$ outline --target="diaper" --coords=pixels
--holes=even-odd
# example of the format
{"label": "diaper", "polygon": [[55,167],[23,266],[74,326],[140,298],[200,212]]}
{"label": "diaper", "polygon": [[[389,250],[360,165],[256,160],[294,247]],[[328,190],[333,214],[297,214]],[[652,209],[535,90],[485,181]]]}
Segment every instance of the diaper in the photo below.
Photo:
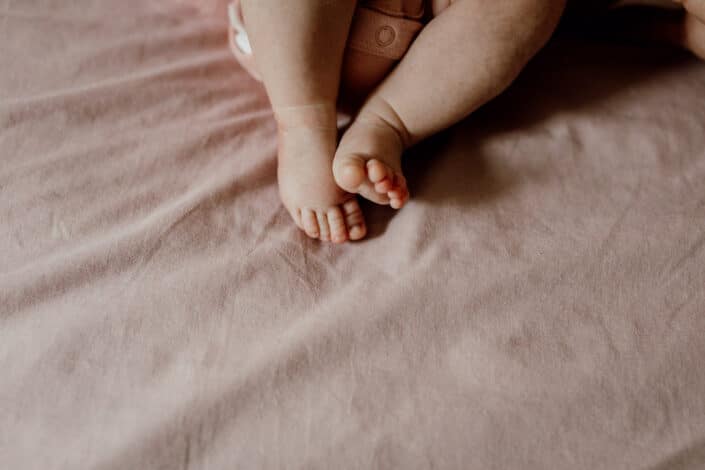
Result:
{"label": "diaper", "polygon": [[[425,12],[424,0],[368,0],[359,2],[352,22],[347,44],[347,48],[361,53],[384,58],[396,62],[402,58],[423,26],[423,21]],[[234,0],[229,6],[229,17],[230,21],[229,36],[230,48],[237,59],[252,76],[259,79],[249,40],[245,28],[239,0]]]}

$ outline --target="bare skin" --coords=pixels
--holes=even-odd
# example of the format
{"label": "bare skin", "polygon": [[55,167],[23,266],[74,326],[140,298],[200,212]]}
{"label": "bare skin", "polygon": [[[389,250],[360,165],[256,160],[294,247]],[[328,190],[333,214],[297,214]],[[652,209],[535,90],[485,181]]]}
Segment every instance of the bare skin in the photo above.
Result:
{"label": "bare skin", "polygon": [[686,48],[705,61],[705,0],[682,0],[678,2],[682,4],[688,13],[685,18],[680,45]]}
{"label": "bare skin", "polygon": [[[480,0],[435,0],[434,7],[435,18],[422,32],[400,64],[366,102],[352,126],[343,137],[334,160],[335,179],[341,188],[381,204],[387,201],[394,208],[400,208],[408,201],[409,193],[401,167],[401,154],[405,149],[462,119],[503,91],[516,77],[530,59],[545,43],[554,31],[566,3],[560,0],[488,2]],[[654,24],[654,37],[689,49],[700,58],[705,59],[705,0],[680,0],[687,13],[681,25]],[[450,2],[450,7],[441,11]]]}
{"label": "bare skin", "polygon": [[273,108],[279,131],[278,171],[280,192],[283,203],[298,226],[312,238],[339,243],[364,238],[367,230],[356,197],[336,185],[330,168],[337,141],[336,110],[344,48],[355,5],[355,0],[243,0],[242,6],[258,68]]}
{"label": "bare skin", "polygon": [[[405,149],[461,120],[505,90],[553,34],[566,5],[566,0],[432,0],[433,18],[416,39],[403,59],[370,94],[351,125],[336,146],[335,112],[341,80],[341,70],[347,33],[355,7],[355,0],[243,0],[243,11],[259,69],[277,118],[280,136],[279,177],[282,200],[296,222],[310,237],[337,242],[362,239],[367,231],[355,194],[399,210],[409,199],[409,190],[401,168],[401,156]],[[688,14],[677,29],[655,30],[653,35],[687,48],[705,60],[705,0],[681,0]]]}
{"label": "bare skin", "polygon": [[426,26],[398,66],[373,93],[362,108],[353,124],[343,137],[334,159],[333,170],[337,184],[347,191],[357,193],[377,203],[388,203],[394,208],[402,208],[409,198],[409,192],[401,167],[401,154],[406,148],[456,123],[499,94],[513,81],[532,56],[544,45],[556,27],[564,7],[564,0],[509,0],[501,2],[489,2],[482,0],[433,1],[434,19]]}

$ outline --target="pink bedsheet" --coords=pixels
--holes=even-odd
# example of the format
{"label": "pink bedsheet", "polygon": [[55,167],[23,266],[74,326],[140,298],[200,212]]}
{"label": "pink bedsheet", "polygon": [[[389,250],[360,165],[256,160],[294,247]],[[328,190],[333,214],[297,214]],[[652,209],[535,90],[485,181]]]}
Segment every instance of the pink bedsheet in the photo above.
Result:
{"label": "pink bedsheet", "polygon": [[551,44],[508,93],[459,126],[412,151],[407,163],[414,199],[401,213],[366,206],[372,237],[363,243],[333,246],[310,241],[295,228],[278,200],[275,173],[275,131],[263,91],[228,55],[224,21],[167,1],[51,0],[0,0],[0,469],[228,469],[232,468],[343,469],[703,469],[705,460],[705,66],[676,52],[561,40]]}

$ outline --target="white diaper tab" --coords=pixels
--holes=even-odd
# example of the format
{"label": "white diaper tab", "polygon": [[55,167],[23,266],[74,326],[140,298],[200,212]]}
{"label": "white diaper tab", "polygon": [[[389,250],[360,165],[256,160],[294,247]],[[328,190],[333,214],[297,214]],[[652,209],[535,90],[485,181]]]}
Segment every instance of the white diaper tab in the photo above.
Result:
{"label": "white diaper tab", "polygon": [[253,54],[250,42],[240,16],[239,11],[235,3],[231,3],[228,7],[228,14],[230,21],[231,28],[235,30],[236,34],[234,39],[235,43],[242,53],[249,55]]}

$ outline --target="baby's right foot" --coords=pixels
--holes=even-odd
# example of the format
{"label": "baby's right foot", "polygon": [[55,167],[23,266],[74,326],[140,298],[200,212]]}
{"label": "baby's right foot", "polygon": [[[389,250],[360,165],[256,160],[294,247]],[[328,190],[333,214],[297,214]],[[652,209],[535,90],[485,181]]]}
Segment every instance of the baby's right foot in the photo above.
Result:
{"label": "baby's right foot", "polygon": [[688,13],[685,19],[683,37],[684,46],[700,58],[705,60],[705,0],[704,0],[702,8],[703,11],[699,12],[703,17],[700,17],[693,13]]}
{"label": "baby's right foot", "polygon": [[365,105],[351,126],[344,135],[338,147],[333,164],[333,171],[336,183],[347,192],[358,194],[373,202],[380,204],[387,204],[396,209],[403,207],[410,197],[407,184],[401,168],[401,157],[410,140],[403,124],[391,107],[380,100],[369,102]]}

